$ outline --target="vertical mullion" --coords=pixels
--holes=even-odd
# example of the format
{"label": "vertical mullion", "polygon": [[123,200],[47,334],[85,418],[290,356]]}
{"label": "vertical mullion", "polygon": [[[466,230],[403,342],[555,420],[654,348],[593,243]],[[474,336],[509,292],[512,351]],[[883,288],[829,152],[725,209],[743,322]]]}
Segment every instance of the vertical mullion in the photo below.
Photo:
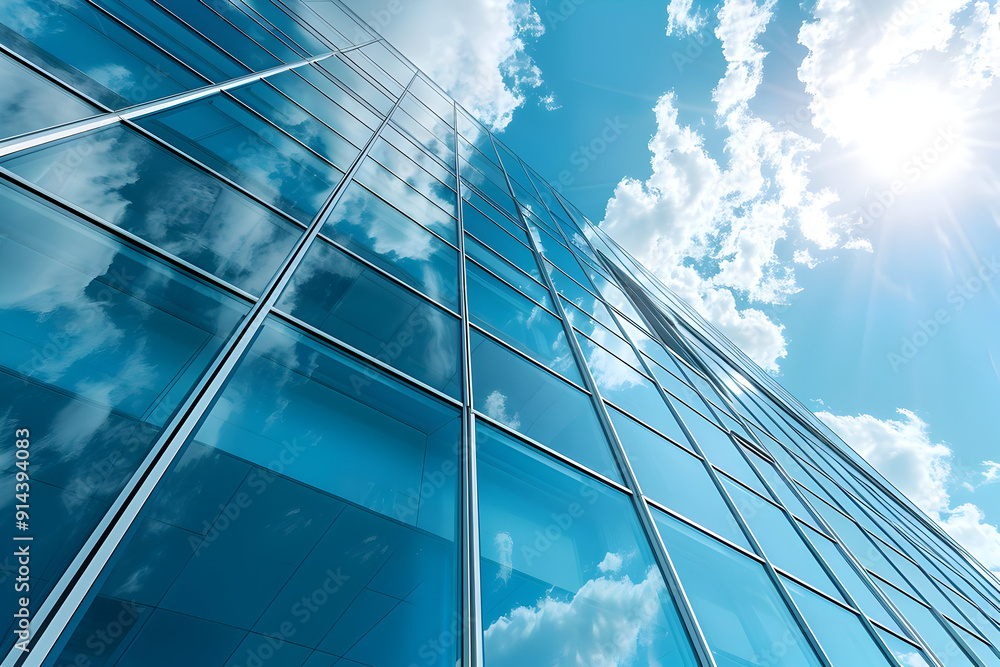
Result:
{"label": "vertical mullion", "polygon": [[221,348],[185,400],[165,425],[149,452],[65,572],[58,580],[32,619],[35,632],[30,652],[25,653],[12,648],[1,667],[38,667],[56,644],[96,582],[125,534],[173,460],[205,416],[240,360],[252,344],[281,293],[317,236],[328,215],[341,199],[353,177],[379,137],[390,116],[415,79],[415,74],[389,112],[274,275],[261,295]]}
{"label": "vertical mullion", "polygon": [[702,667],[718,667],[716,663],[671,560],[657,532],[651,511],[642,497],[638,482],[617,436],[583,352],[566,315],[558,293],[544,264],[545,260],[539,250],[518,202],[508,175],[493,141],[492,133],[487,132],[523,226],[529,231],[527,235],[533,253],[540,264],[541,274],[555,305],[555,309],[561,320],[566,338],[579,369],[614,457],[627,487],[631,492],[631,498],[643,531],[651,548],[693,650]]}
{"label": "vertical mullion", "polygon": [[453,110],[458,242],[459,248],[459,295],[462,324],[461,358],[463,378],[463,404],[462,413],[463,431],[462,464],[463,478],[461,504],[462,516],[462,612],[463,616],[462,667],[479,667],[483,664],[480,554],[477,462],[475,433],[476,429],[471,378],[471,352],[466,263],[461,172],[460,167],[458,116],[457,103],[453,103]]}

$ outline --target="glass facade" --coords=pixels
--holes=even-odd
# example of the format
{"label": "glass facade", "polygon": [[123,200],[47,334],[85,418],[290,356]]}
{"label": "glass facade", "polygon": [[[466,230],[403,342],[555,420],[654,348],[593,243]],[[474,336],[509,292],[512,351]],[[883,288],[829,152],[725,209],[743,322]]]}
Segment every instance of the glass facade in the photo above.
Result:
{"label": "glass facade", "polygon": [[152,665],[368,667],[545,665],[741,667],[1000,666],[1000,582],[754,364],[338,0],[0,0],[0,383],[5,493],[0,503],[12,548],[0,561],[3,667]]}

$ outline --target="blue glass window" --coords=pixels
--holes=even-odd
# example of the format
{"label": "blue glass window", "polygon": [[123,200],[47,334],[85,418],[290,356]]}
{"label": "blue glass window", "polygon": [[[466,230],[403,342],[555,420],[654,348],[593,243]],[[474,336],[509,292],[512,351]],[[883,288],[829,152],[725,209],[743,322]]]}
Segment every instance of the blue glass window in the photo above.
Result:
{"label": "blue glass window", "polygon": [[881,629],[876,630],[900,664],[906,667],[930,667],[922,650],[915,646]]}
{"label": "blue glass window", "polygon": [[473,394],[476,409],[497,421],[616,481],[622,480],[589,396],[479,333],[473,330],[471,334]]}
{"label": "blue glass window", "polygon": [[494,251],[467,234],[466,233],[465,244],[465,250],[468,257],[489,270],[549,310],[555,311],[547,288],[516,267]]}
{"label": "blue glass window", "polygon": [[561,321],[555,316],[507,286],[476,265],[469,263],[467,267],[469,314],[472,321],[526,354],[577,383],[582,385],[582,380],[566,338]]}
{"label": "blue glass window", "polygon": [[94,115],[99,112],[97,108],[5,55],[0,54],[0,90],[5,91],[0,106],[0,138],[6,138],[57,125]]}
{"label": "blue glass window", "polygon": [[297,56],[268,34],[267,40],[271,53],[258,43],[265,33],[258,28],[252,37],[244,33],[248,26],[242,26],[242,30],[225,20],[210,7],[199,2],[190,2],[186,0],[156,0],[162,6],[203,35],[207,35],[223,49],[253,71],[258,71],[279,65],[283,62],[273,55],[274,48],[281,48],[289,60],[296,60]]}
{"label": "blue glass window", "polygon": [[301,228],[257,203],[225,183],[176,156],[162,146],[123,126],[117,125],[13,155],[3,166],[49,191],[215,275],[254,294],[261,292],[302,232]]}
{"label": "blue glass window", "polygon": [[[5,412],[0,434],[13,447],[15,429],[29,428],[31,445],[30,499],[32,524],[31,600],[40,602],[77,553],[152,446],[163,427],[249,307],[137,251],[88,225],[10,186],[0,184],[0,286],[0,396]],[[0,516],[11,526],[15,525],[13,487],[0,501]],[[10,448],[2,473],[14,480],[15,460]],[[0,598],[0,613],[13,614],[14,596]],[[3,639],[4,651],[12,645],[12,632]]]}
{"label": "blue glass window", "polygon": [[771,667],[819,667],[820,663],[798,625],[761,565],[741,555],[717,541],[659,512],[654,512],[658,528],[716,662],[719,667],[746,667],[750,665],[767,665]]}
{"label": "blue glass window", "polygon": [[484,663],[490,667],[518,667],[524,665],[614,665],[626,667],[655,664],[693,667],[697,664],[682,625],[628,498],[583,474],[570,469],[492,429],[479,424],[476,431],[478,457],[480,536],[484,638]]}
{"label": "blue glass window", "polygon": [[757,495],[723,477],[723,483],[737,508],[745,520],[766,555],[776,567],[780,568],[803,580],[837,599],[841,599],[839,592],[801,538],[795,531],[788,517],[774,505]]}
{"label": "blue glass window", "polygon": [[311,247],[280,298],[277,307],[294,316],[456,398],[462,394],[459,364],[460,334],[459,320],[320,239]]}
{"label": "blue glass window", "polygon": [[968,667],[974,664],[952,637],[928,608],[890,586],[882,585],[883,589],[908,622],[912,625],[930,648],[946,667]]}
{"label": "blue glass window", "polygon": [[383,269],[418,289],[436,301],[457,310],[458,296],[458,254],[456,249],[357,183],[350,184],[323,227],[323,233]]}
{"label": "blue glass window", "polygon": [[700,459],[657,435],[615,409],[608,410],[617,434],[642,490],[647,497],[707,528],[749,550],[750,546],[721,495],[716,488]]}
{"label": "blue glass window", "polygon": [[865,629],[859,617],[790,580],[783,581],[791,596],[833,667],[874,667],[891,664]]}
{"label": "blue glass window", "polygon": [[[108,566],[108,575],[94,603],[77,613],[83,618],[59,662],[121,654],[119,664],[163,665],[192,664],[253,664],[269,646],[278,664],[296,664],[304,649],[328,661],[391,667],[409,664],[425,646],[450,632],[458,609],[457,489],[460,413],[273,321],[266,325],[206,420],[162,480]],[[87,643],[88,630],[114,621],[124,604],[142,618],[105,644]],[[457,639],[422,664],[445,667],[457,662]]]}
{"label": "blue glass window", "polygon": [[141,126],[277,207],[303,222],[309,222],[319,210],[343,175],[340,171],[276,128],[224,95],[217,95],[143,117],[135,121]]}

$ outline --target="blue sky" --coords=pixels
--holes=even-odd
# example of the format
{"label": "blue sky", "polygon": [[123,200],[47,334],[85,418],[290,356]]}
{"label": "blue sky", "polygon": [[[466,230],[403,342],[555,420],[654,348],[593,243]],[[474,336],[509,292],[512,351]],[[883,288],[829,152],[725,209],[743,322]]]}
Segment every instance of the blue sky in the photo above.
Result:
{"label": "blue sky", "polygon": [[830,425],[992,569],[1000,570],[1000,439],[994,424],[1000,403],[1000,224],[1000,135],[996,121],[1000,98],[1000,12],[995,1],[911,0],[802,3],[730,0],[716,4],[669,0],[348,0],[353,8],[466,106],[495,127],[503,141],[598,222]]}

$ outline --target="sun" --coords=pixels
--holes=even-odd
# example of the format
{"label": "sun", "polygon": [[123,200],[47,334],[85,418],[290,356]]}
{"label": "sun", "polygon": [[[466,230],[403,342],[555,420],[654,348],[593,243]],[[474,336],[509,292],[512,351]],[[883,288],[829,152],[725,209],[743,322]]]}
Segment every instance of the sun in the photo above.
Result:
{"label": "sun", "polygon": [[954,91],[935,83],[910,81],[887,84],[875,93],[854,99],[845,133],[869,175],[882,179],[912,181],[936,178],[951,171],[959,161],[963,146],[964,111]]}

